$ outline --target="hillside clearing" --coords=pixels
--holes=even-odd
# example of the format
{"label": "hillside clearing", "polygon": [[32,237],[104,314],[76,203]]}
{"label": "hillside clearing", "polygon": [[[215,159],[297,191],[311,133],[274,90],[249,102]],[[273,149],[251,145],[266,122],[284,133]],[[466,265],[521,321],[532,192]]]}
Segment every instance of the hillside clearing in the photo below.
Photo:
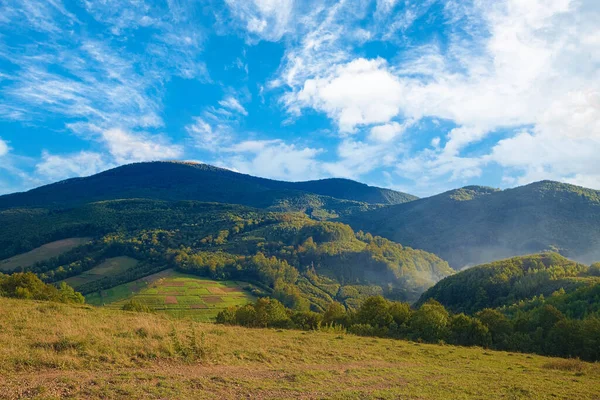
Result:
{"label": "hillside clearing", "polygon": [[127,256],[123,256],[121,257],[116,257],[107,259],[97,266],[76,276],[66,279],[65,282],[75,288],[87,283],[93,282],[108,276],[118,274],[126,271],[131,268],[135,267],[139,261]]}
{"label": "hillside clearing", "polygon": [[566,364],[560,360],[538,356],[497,352],[482,349],[420,344],[398,340],[365,338],[336,333],[266,330],[221,326],[173,319],[166,316],[125,312],[87,306],[74,306],[0,298],[0,399],[73,397],[90,399],[163,398],[283,399],[288,398],[315,399],[398,399],[500,399],[597,399],[600,394],[600,365],[574,361]]}
{"label": "hillside clearing", "polygon": [[218,281],[180,273],[171,270],[167,270],[160,273],[106,290],[86,296],[87,301],[94,305],[104,305],[110,308],[119,309],[129,300],[134,300],[149,307],[158,312],[165,313],[174,317],[191,319],[202,322],[211,322],[220,311],[229,306],[243,305],[256,299],[243,289],[244,283],[232,281]]}
{"label": "hillside clearing", "polygon": [[70,238],[49,243],[41,246],[28,252],[0,261],[0,271],[10,271],[20,267],[28,267],[38,262],[47,260],[51,258],[56,257],[90,241],[92,239],[84,237],[85,238]]}

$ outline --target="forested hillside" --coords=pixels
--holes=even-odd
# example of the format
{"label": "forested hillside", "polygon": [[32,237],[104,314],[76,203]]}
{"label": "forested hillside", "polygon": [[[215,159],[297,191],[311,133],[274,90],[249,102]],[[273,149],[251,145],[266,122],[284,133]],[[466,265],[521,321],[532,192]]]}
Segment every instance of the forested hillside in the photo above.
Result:
{"label": "forested hillside", "polygon": [[521,301],[532,299],[539,296],[551,296],[555,291],[557,295],[565,292],[569,293],[579,288],[600,285],[600,270],[597,263],[591,267],[567,259],[555,253],[539,254],[512,258],[474,267],[456,274],[445,279],[429,289],[423,295],[419,301],[420,305],[430,299],[435,299],[454,312],[465,312],[471,314],[485,308],[494,308],[512,305]]}
{"label": "forested hillside", "polygon": [[205,164],[173,162],[152,162],[126,165],[89,177],[72,179],[45,186],[23,193],[0,196],[0,209],[15,207],[31,207],[64,208],[102,200],[141,198],[167,200],[193,200],[247,205],[260,208],[271,208],[277,211],[301,211],[318,216],[320,212],[327,216],[368,209],[369,205],[382,204],[396,204],[416,200],[415,196],[390,190],[373,187],[346,179],[329,179],[296,183],[271,180],[243,174]]}
{"label": "forested hillside", "polygon": [[567,257],[588,263],[600,260],[600,192],[562,183],[544,181],[513,189],[502,190],[473,186],[455,190],[412,202],[354,214],[341,219],[356,229],[361,229],[403,244],[432,252],[447,260],[453,268],[459,269],[503,258],[549,250],[556,251]]}
{"label": "forested hillside", "polygon": [[139,261],[126,270],[78,287],[85,294],[116,286],[168,268],[218,279],[234,279],[253,283],[258,289],[257,295],[271,295],[291,308],[322,310],[335,299],[352,308],[357,306],[368,296],[382,294],[395,299],[413,301],[427,288],[453,272],[446,262],[430,253],[405,247],[391,241],[354,230],[340,223],[314,221],[302,213],[274,213],[240,206],[188,201],[172,202],[149,200],[120,200],[95,203],[68,210],[14,209],[0,212],[0,241],[2,252],[0,259],[4,259],[52,241],[72,237],[92,237],[91,241],[52,259],[14,268],[34,272],[47,282],[55,282],[83,273],[110,258],[126,256]]}

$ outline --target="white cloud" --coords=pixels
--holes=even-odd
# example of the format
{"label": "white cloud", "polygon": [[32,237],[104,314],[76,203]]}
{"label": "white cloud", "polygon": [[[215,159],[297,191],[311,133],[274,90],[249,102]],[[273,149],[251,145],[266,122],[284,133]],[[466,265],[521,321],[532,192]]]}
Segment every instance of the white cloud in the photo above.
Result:
{"label": "white cloud", "polygon": [[294,0],[226,0],[226,3],[235,17],[242,21],[246,30],[251,34],[265,40],[276,41],[280,39],[289,29],[289,25],[292,20],[292,16],[294,7]]}
{"label": "white cloud", "polygon": [[323,175],[320,163],[315,157],[323,150],[308,147],[304,147],[288,144],[280,140],[268,140],[264,141],[256,140],[237,143],[224,151],[230,154],[221,160],[221,164],[242,172],[269,178],[289,180],[302,180],[319,178]]}
{"label": "white cloud", "polygon": [[311,79],[306,81],[303,88],[292,98],[288,97],[287,101],[297,101],[304,107],[310,107],[324,112],[331,118],[336,120],[342,132],[350,132],[358,125],[379,124],[388,122],[399,113],[405,89],[399,80],[387,70],[385,60],[381,59],[373,60],[367,60],[362,58],[337,67],[328,77]]}
{"label": "white cloud", "polygon": [[109,165],[101,154],[93,152],[82,152],[66,155],[54,155],[44,151],[42,155],[42,160],[36,166],[36,173],[45,179],[55,181],[72,177],[87,176],[95,174],[107,168]]}
{"label": "white cloud", "polygon": [[110,129],[102,133],[102,139],[111,155],[118,164],[156,160],[177,159],[183,155],[183,148],[178,145],[171,144],[168,139],[160,135],[152,135],[141,133],[135,133],[127,132],[121,129]]}
{"label": "white cloud", "polygon": [[229,96],[224,99],[220,101],[219,102],[219,106],[220,105],[231,110],[239,113],[245,116],[249,115],[248,114],[247,110],[244,108],[236,98],[232,96]]}
{"label": "white cloud", "polygon": [[[484,168],[492,162],[504,167],[506,176],[522,183],[541,177],[590,182],[600,188],[596,164],[587,158],[585,164],[578,159],[584,146],[600,152],[596,138],[600,137],[600,36],[600,3],[594,0],[507,0],[499,1],[484,0],[473,2],[446,1],[444,5],[448,43],[442,47],[435,39],[421,46],[408,46],[394,62],[377,59],[356,58],[351,51],[357,43],[349,43],[348,38],[360,42],[352,32],[357,28],[353,16],[361,17],[361,10],[350,14],[340,2],[326,12],[318,10],[308,16],[310,31],[294,48],[287,51],[280,77],[272,84],[289,88],[282,100],[291,113],[299,114],[303,108],[311,108],[324,113],[337,123],[341,132],[351,132],[364,125],[371,128],[371,141],[393,137],[392,121],[399,117],[416,120],[431,117],[453,122],[457,127],[449,131],[442,147],[441,140],[432,143],[433,147],[399,160],[397,171],[406,178],[419,176],[420,181],[444,182],[448,179],[464,181],[482,174]],[[375,13],[381,26],[394,19],[389,31],[372,29],[374,39],[395,41],[400,35],[388,35],[411,25],[433,2],[424,2],[417,8],[406,2],[379,0]],[[489,154],[467,155],[464,151],[496,131],[518,132],[524,127],[531,127],[526,146],[513,146],[510,152],[505,150],[511,141],[500,142]],[[526,163],[537,151],[555,161],[551,164]],[[551,155],[560,148],[570,149],[570,153],[560,157]],[[525,136],[516,136],[513,143],[525,141]]]}
{"label": "white cloud", "polygon": [[7,143],[1,138],[0,139],[0,157],[4,156],[4,155],[8,154],[9,150],[9,147]]}
{"label": "white cloud", "polygon": [[432,156],[436,164],[445,165],[459,155],[465,147],[480,140],[496,129],[531,125],[533,130],[499,142],[489,155],[474,159],[455,161],[446,168],[431,170],[427,163],[422,164],[424,169],[442,174],[452,170],[452,177],[465,177],[464,164],[472,165],[470,176],[481,173],[480,167],[492,161],[506,168],[506,177],[522,184],[541,179],[577,180],[595,183],[593,187],[600,187],[600,179],[589,153],[600,151],[600,57],[598,53],[600,30],[597,21],[600,16],[600,4],[591,0],[577,1],[564,0],[544,1],[536,0],[527,2],[509,0],[502,3],[483,2],[477,10],[488,27],[489,37],[482,39],[482,46],[472,49],[455,42],[452,56],[466,69],[466,73],[456,73],[448,56],[442,57],[443,63],[432,64],[419,60],[420,66],[430,66],[427,83],[408,77],[402,78],[408,89],[402,111],[416,118],[424,114],[452,120],[460,126],[449,133],[445,148]]}
{"label": "white cloud", "polygon": [[375,126],[371,128],[369,137],[372,141],[381,142],[391,142],[399,136],[403,134],[409,126],[410,127],[414,122],[411,119],[401,124],[395,121],[387,124]]}
{"label": "white cloud", "polygon": [[337,148],[337,154],[338,158],[336,161],[324,163],[323,168],[329,175],[354,179],[359,179],[361,175],[369,172],[381,167],[389,167],[394,165],[399,154],[403,153],[405,149],[402,145],[398,144],[391,146],[387,143],[383,142],[375,143],[367,143],[350,139],[346,139],[341,142]]}
{"label": "white cloud", "polygon": [[200,117],[194,117],[194,122],[186,126],[186,130],[189,136],[192,140],[195,147],[208,150],[216,153],[222,147],[231,141],[231,137],[230,133],[231,129],[228,125],[219,125],[213,126]]}

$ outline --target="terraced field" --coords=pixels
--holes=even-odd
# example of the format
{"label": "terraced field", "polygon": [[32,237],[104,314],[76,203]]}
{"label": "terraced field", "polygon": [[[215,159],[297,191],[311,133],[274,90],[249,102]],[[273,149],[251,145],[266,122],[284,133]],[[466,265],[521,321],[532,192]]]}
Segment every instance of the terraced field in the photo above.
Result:
{"label": "terraced field", "polygon": [[124,272],[131,268],[135,267],[139,262],[131,257],[123,256],[121,257],[109,258],[97,266],[79,275],[66,279],[65,282],[76,289],[80,286],[103,278],[112,275]]}
{"label": "terraced field", "polygon": [[90,241],[92,239],[83,237],[85,238],[71,238],[48,243],[26,253],[20,254],[10,258],[0,261],[0,271],[10,271],[20,267],[28,267],[38,262],[47,260],[60,255]]}
{"label": "terraced field", "polygon": [[128,301],[132,299],[148,306],[158,312],[162,312],[178,318],[186,318],[203,322],[212,321],[221,310],[229,306],[242,305],[256,299],[243,289],[245,283],[230,281],[217,281],[179,273],[172,270],[167,270],[139,280],[86,296],[86,300],[90,304],[112,308],[119,309]]}

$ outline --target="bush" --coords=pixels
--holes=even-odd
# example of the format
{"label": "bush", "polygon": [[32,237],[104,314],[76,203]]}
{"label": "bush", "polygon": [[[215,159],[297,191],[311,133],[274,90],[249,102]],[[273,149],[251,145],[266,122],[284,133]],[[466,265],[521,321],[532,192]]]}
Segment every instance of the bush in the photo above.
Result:
{"label": "bush", "polygon": [[291,319],[295,328],[306,330],[318,330],[320,327],[323,319],[323,315],[315,312],[305,311],[303,312],[296,312],[292,314]]}
{"label": "bush", "polygon": [[30,272],[24,273],[14,273],[10,275],[6,275],[0,274],[0,296],[25,299],[53,301],[64,303],[76,303],[83,304],[85,300],[83,296],[65,283],[63,281],[58,289],[53,285],[44,283],[34,274]]}
{"label": "bush", "polygon": [[153,312],[152,308],[147,305],[146,305],[135,300],[129,300],[122,306],[122,310],[126,311],[139,312],[144,312],[148,313]]}

